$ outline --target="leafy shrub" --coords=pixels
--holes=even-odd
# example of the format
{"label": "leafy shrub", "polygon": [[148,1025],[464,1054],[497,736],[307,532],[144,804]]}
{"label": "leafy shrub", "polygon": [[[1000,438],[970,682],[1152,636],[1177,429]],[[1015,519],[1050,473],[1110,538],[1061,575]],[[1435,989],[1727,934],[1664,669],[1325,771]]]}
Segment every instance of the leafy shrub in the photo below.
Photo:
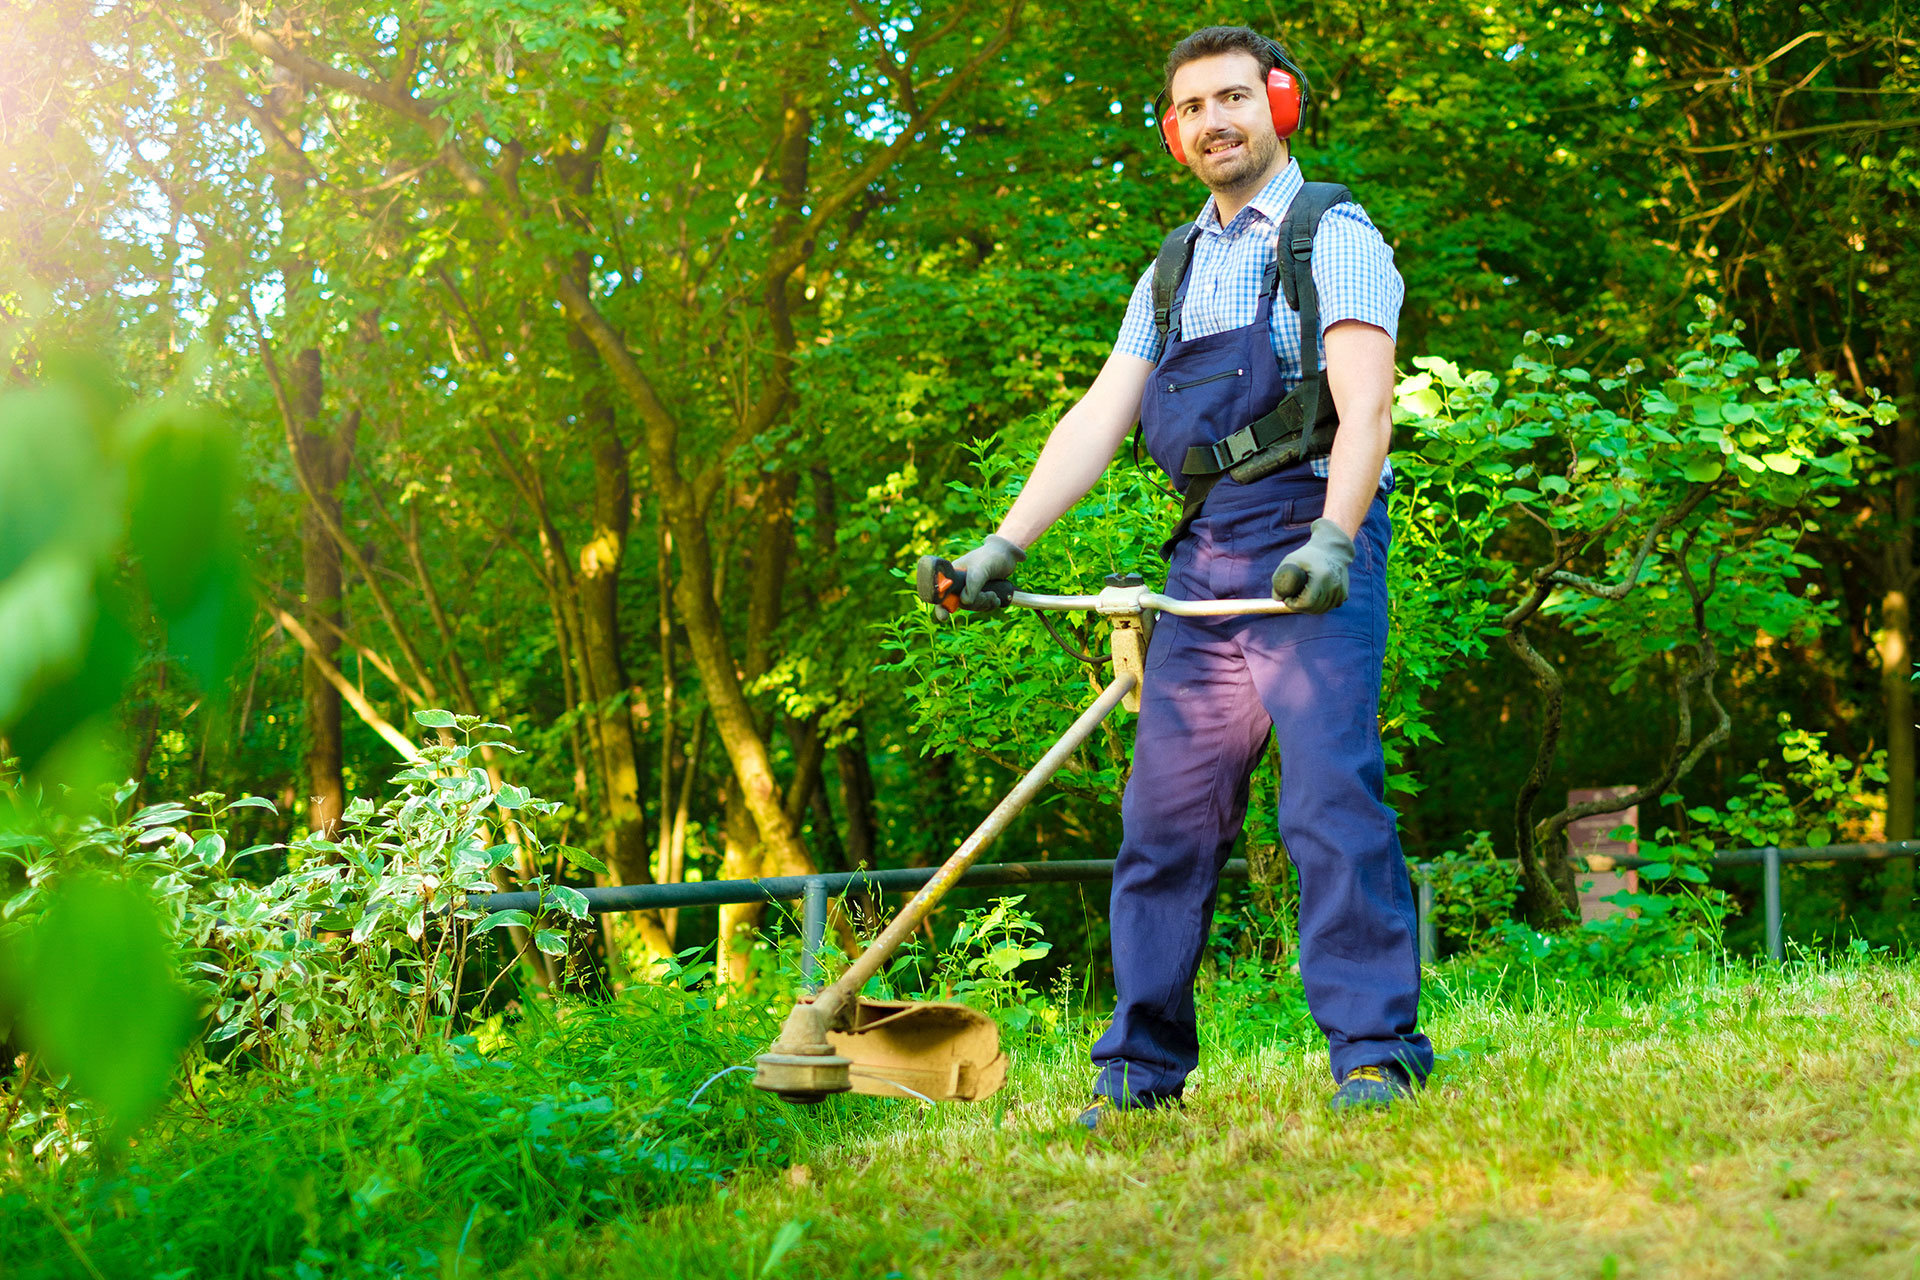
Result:
{"label": "leafy shrub", "polygon": [[[895,656],[880,669],[904,675],[913,718],[911,729],[927,754],[972,752],[1021,773],[1058,738],[1111,676],[1110,667],[1089,665],[1068,654],[1029,611],[1015,610],[940,624],[916,603],[884,626],[882,648]],[[1126,454],[1029,554],[1017,578],[1026,590],[1071,594],[1098,592],[1107,574],[1137,571],[1151,578],[1164,568],[1154,552],[1177,518],[1177,506],[1156,488],[1145,467],[1137,467]],[[1040,415],[973,445],[975,483],[960,487],[975,509],[972,527],[948,531],[947,554],[961,554],[996,526],[1018,496],[1055,418]],[[1051,785],[1117,808],[1130,764],[1130,749],[1118,728],[1127,713],[1115,712],[1101,736],[1064,767]],[[1053,623],[1079,651],[1103,662],[1107,654],[1106,625],[1096,617],[1062,614]]]}
{"label": "leafy shrub", "polygon": [[1474,951],[1486,943],[1511,916],[1520,889],[1517,866],[1496,856],[1489,831],[1472,832],[1464,849],[1449,849],[1427,865],[1432,887],[1431,917],[1441,935],[1452,939],[1461,950]]}
{"label": "leafy shrub", "polygon": [[1660,828],[1652,838],[1640,837],[1640,855],[1650,861],[1639,869],[1640,889],[1610,894],[1603,900],[1623,909],[1604,918],[1584,921],[1576,931],[1543,931],[1516,920],[1492,920],[1472,965],[1502,975],[1499,985],[1515,990],[1540,981],[1645,984],[1725,953],[1725,920],[1737,909],[1730,894],[1708,883],[1712,848],[1703,841],[1677,840],[1669,829]]}
{"label": "leafy shrub", "polygon": [[1242,952],[1213,951],[1210,962],[1203,965],[1195,991],[1196,1009],[1206,1044],[1202,1054],[1239,1053],[1280,1046],[1299,1048],[1325,1045],[1309,1011],[1296,960],[1274,960],[1258,948]]}
{"label": "leafy shrub", "polygon": [[[441,712],[421,712],[422,724],[443,719],[467,741],[429,745],[395,778],[400,792],[381,806],[360,798],[349,804],[336,837],[310,836],[285,848],[290,870],[260,885],[237,874],[249,861],[280,846],[228,849],[227,834],[235,813],[272,804],[254,796],[229,802],[213,792],[104,821],[91,815],[70,826],[51,818],[37,830],[0,833],[0,867],[11,862],[21,883],[0,909],[0,940],[33,940],[58,914],[62,894],[91,875],[136,888],[156,904],[177,959],[177,979],[199,1007],[205,1038],[187,1071],[209,1070],[209,1051],[222,1061],[296,1073],[347,1059],[403,1057],[456,1029],[472,940],[498,927],[528,927],[530,946],[565,955],[561,922],[586,918],[586,899],[545,872],[526,880],[544,899],[541,913],[496,912],[483,920],[466,895],[493,889],[492,872],[519,857],[557,869],[559,858],[586,859],[579,851],[546,848],[520,814],[548,815],[556,807],[512,786],[497,786],[468,760],[483,748],[511,750],[504,742],[472,741],[475,731],[501,728]],[[33,1074],[23,1070],[12,1085],[12,1126],[39,1126],[35,1144],[58,1133],[66,1144],[84,1143],[95,1117],[58,1079],[43,1083],[37,1105],[24,1108],[20,1091]],[[129,1011],[99,1007],[90,1016],[112,1022]],[[129,785],[113,793],[115,814],[133,792]]]}
{"label": "leafy shrub", "polygon": [[[909,938],[864,987],[861,994],[877,999],[917,998],[958,1001],[993,1015],[1005,1031],[1017,1033],[1055,1029],[1064,1023],[1067,1005],[1059,998],[1040,993],[1019,969],[1052,953],[1040,922],[1022,907],[1024,895],[996,897],[989,906],[964,909],[945,949],[934,953],[919,936]],[[829,982],[847,964],[847,957],[828,941],[819,954],[824,981]]]}
{"label": "leafy shrub", "polygon": [[952,998],[989,1012],[1008,1030],[1018,1032],[1054,1025],[1060,1017],[1059,1009],[1016,972],[1021,966],[1049,955],[1053,946],[1042,938],[1042,926],[1021,907],[1023,895],[996,898],[989,908],[967,908],[939,960],[934,977],[934,990],[943,998]]}
{"label": "leafy shrub", "polygon": [[1699,837],[1722,847],[1823,847],[1838,840],[1867,840],[1881,838],[1882,794],[1887,781],[1886,752],[1877,750],[1858,764],[1826,750],[1825,734],[1794,728],[1789,713],[1779,714],[1780,770],[1764,763],[1737,780],[1745,792],[1731,797],[1719,808],[1702,804],[1687,811]]}

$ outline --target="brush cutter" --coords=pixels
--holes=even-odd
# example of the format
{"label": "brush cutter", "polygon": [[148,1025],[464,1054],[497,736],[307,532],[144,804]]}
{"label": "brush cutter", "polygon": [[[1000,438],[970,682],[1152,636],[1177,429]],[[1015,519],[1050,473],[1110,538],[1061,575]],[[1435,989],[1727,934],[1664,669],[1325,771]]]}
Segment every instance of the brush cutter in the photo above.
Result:
{"label": "brush cutter", "polygon": [[[973,607],[979,612],[1009,603],[1042,611],[1096,611],[1109,619],[1113,679],[835,983],[795,1004],[769,1052],[756,1058],[754,1085],[796,1103],[816,1103],[829,1094],[847,1092],[938,1101],[975,1101],[993,1094],[1004,1082],[1008,1060],[1000,1048],[997,1024],[985,1013],[957,1003],[865,999],[858,994],[988,846],[1115,708],[1138,710],[1152,620],[1156,611],[1185,616],[1288,613],[1288,606],[1276,600],[1180,600],[1148,591],[1139,575],[1112,575],[1098,595],[1054,596],[1015,591],[1010,582],[995,581],[983,590],[996,599]],[[921,601],[959,613],[965,575],[943,559],[924,556],[917,567],[916,588]]]}

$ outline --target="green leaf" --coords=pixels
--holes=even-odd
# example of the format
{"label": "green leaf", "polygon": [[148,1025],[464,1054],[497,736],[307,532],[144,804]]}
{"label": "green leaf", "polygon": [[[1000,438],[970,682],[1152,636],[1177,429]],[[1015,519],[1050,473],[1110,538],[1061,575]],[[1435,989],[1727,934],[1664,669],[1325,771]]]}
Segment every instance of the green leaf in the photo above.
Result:
{"label": "green leaf", "polygon": [[561,934],[552,930],[538,930],[534,939],[536,948],[542,953],[561,958],[567,954],[566,942]]}
{"label": "green leaf", "polygon": [[230,802],[226,807],[227,811],[245,808],[262,809],[277,816],[278,811],[272,801],[262,797],[249,795]]}
{"label": "green leaf", "polygon": [[1709,483],[1719,478],[1724,472],[1723,464],[1718,461],[1703,459],[1692,459],[1683,465],[1682,472],[1687,480],[1697,483]]}
{"label": "green leaf", "polygon": [[496,805],[503,810],[512,810],[524,807],[531,797],[530,791],[524,788],[508,784],[501,787],[495,798]]}
{"label": "green leaf", "polygon": [[427,709],[413,712],[413,717],[419,725],[430,728],[455,728],[457,723],[455,716],[450,712],[439,709]]}
{"label": "green leaf", "polygon": [[810,1225],[810,1221],[794,1220],[786,1223],[779,1228],[769,1248],[768,1255],[758,1273],[759,1280],[765,1280],[792,1249],[800,1243]]}
{"label": "green leaf", "polygon": [[1762,456],[1762,461],[1768,469],[1782,474],[1791,475],[1795,474],[1801,469],[1802,461],[1794,455],[1786,453],[1769,453]]}
{"label": "green leaf", "polygon": [[606,874],[608,869],[605,863],[583,849],[568,845],[559,845],[555,847],[560,854],[570,865],[598,874]]}
{"label": "green leaf", "polygon": [[525,911],[516,909],[506,909],[492,913],[473,927],[472,933],[484,932],[500,927],[511,926],[528,927],[532,922],[532,916]]}
{"label": "green leaf", "polygon": [[0,635],[7,637],[0,649],[0,730],[6,729],[26,709],[33,694],[42,686],[78,669],[94,619],[93,570],[88,560],[74,548],[56,545],[35,556],[26,566],[0,582]]}
{"label": "green leaf", "polygon": [[568,885],[553,885],[546,890],[545,898],[575,919],[586,919],[590,913],[588,899],[578,890]]}

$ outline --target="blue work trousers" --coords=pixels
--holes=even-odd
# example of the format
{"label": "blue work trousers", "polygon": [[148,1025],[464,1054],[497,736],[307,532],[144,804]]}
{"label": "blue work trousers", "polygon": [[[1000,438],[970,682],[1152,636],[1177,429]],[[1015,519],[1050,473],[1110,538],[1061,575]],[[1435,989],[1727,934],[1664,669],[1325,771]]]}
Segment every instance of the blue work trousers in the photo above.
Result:
{"label": "blue work trousers", "polygon": [[[1384,769],[1377,719],[1388,615],[1385,573],[1391,534],[1384,498],[1376,498],[1357,537],[1348,601],[1325,614],[1191,619],[1160,615],[1152,636],[1111,902],[1111,933],[1117,1004],[1112,1024],[1094,1047],[1098,1093],[1127,1103],[1179,1097],[1199,1058],[1193,986],[1210,926],[1221,869],[1243,827],[1251,775],[1273,729],[1283,776],[1277,822],[1299,884],[1300,970],[1312,1015],[1328,1037],[1335,1080],[1362,1066],[1397,1062],[1422,1080],[1433,1065],[1432,1047],[1417,1025],[1420,980],[1414,900],[1391,809],[1384,802]],[[1224,477],[1171,557],[1167,593],[1186,598],[1268,597],[1271,573],[1285,555],[1307,543],[1310,523],[1322,514],[1327,484],[1303,464],[1244,487]]]}

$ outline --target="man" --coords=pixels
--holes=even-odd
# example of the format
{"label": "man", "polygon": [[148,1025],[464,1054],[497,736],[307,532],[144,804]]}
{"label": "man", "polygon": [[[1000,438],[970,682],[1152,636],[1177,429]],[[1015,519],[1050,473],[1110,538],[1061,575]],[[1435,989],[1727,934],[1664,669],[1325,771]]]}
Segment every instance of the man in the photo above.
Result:
{"label": "man", "polygon": [[[1387,622],[1385,571],[1390,535],[1385,503],[1396,324],[1403,288],[1389,249],[1357,204],[1337,204],[1321,219],[1311,252],[1326,376],[1339,419],[1329,450],[1246,484],[1222,474],[1169,551],[1168,595],[1225,598],[1284,593],[1295,612],[1280,616],[1160,620],[1152,637],[1110,910],[1117,1011],[1092,1053],[1099,1072],[1088,1128],[1110,1112],[1176,1102],[1199,1058],[1193,992],[1222,866],[1243,825],[1250,776],[1272,728],[1279,742],[1283,779],[1278,825],[1300,879],[1300,969],[1313,1016],[1329,1039],[1336,1108],[1388,1104],[1424,1080],[1434,1056],[1417,1025],[1419,979],[1413,899],[1384,785],[1377,713]],[[1245,28],[1208,27],[1179,42],[1166,61],[1167,145],[1212,192],[1188,234],[1193,249],[1175,332],[1156,327],[1151,268],[1138,281],[1115,349],[1087,394],[1060,419],[1015,505],[996,533],[959,560],[971,605],[986,582],[1012,577],[1027,548],[1092,487],[1138,418],[1152,456],[1178,483],[1187,449],[1212,444],[1271,410],[1302,376],[1300,314],[1272,298],[1276,232],[1304,181],[1279,130],[1285,51]]]}

